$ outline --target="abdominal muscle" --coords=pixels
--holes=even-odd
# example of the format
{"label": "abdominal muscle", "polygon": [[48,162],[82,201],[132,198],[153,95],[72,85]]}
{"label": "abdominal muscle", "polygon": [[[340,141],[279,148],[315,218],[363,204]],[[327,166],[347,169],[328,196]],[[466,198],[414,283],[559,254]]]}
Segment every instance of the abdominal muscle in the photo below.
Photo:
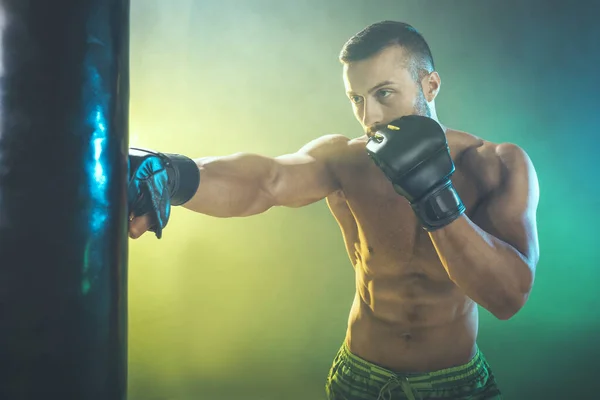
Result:
{"label": "abdominal muscle", "polygon": [[[422,228],[408,202],[396,193],[390,183],[364,153],[364,144],[357,140],[351,147],[349,160],[334,169],[341,188],[327,197],[327,203],[341,229],[347,251],[355,271],[356,292],[349,318],[346,342],[352,353],[379,366],[398,372],[430,372],[467,363],[475,354],[478,320],[478,306],[451,281],[438,256],[429,236]],[[472,209],[478,198],[477,185],[464,177],[459,163],[453,180],[468,210]]]}
{"label": "abdominal muscle", "polygon": [[362,265],[356,265],[356,280],[357,290],[350,314],[346,341],[352,353],[379,366],[398,372],[425,372],[443,369],[467,363],[474,356],[478,319],[477,308],[474,302],[463,295],[451,281],[434,281],[422,273],[379,273],[375,275]]}

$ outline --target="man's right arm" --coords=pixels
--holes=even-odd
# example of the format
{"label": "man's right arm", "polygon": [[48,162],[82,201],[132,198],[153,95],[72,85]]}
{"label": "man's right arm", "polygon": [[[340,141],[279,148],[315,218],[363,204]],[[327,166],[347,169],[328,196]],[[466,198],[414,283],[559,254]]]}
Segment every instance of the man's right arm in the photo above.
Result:
{"label": "man's right arm", "polygon": [[200,184],[194,196],[182,206],[193,211],[217,217],[239,217],[259,214],[275,206],[300,207],[321,200],[339,188],[339,183],[331,168],[331,161],[343,156],[349,140],[341,135],[328,135],[312,141],[295,153],[273,158],[247,153],[243,153],[222,157],[198,159],[196,162],[200,170]]}

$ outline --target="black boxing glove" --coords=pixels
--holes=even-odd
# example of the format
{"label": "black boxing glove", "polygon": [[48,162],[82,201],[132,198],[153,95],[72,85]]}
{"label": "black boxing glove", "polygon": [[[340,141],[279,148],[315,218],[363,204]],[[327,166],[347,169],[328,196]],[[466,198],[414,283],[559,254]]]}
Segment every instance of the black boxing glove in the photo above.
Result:
{"label": "black boxing glove", "polygon": [[151,218],[151,226],[149,230],[155,233],[157,238],[162,238],[162,231],[167,224],[169,219],[171,206],[182,205],[191,199],[197,191],[200,181],[200,172],[195,162],[189,158],[182,155],[154,152],[146,149],[130,148],[129,153],[129,170],[128,199],[129,213],[136,217],[149,214]]}
{"label": "black boxing glove", "polygon": [[384,128],[376,132],[369,140],[366,147],[368,155],[392,183],[396,192],[408,200],[424,228],[428,231],[433,231],[451,223],[465,212],[465,208],[450,178],[456,169],[451,158],[445,134],[441,126],[431,118],[415,115],[411,115],[394,120]]}

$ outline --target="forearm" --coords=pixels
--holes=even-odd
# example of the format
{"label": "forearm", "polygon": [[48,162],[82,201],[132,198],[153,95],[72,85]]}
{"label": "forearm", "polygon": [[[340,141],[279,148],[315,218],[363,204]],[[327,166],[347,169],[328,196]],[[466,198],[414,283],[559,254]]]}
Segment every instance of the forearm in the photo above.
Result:
{"label": "forearm", "polygon": [[261,213],[274,206],[274,202],[268,190],[269,182],[272,178],[272,159],[248,153],[240,153],[231,156],[212,158],[204,158],[195,160],[200,172],[200,183],[194,196],[183,206],[191,211],[222,218],[247,216]]}
{"label": "forearm", "polygon": [[430,233],[430,237],[443,264],[449,276],[455,284],[463,290],[465,294],[500,319],[507,319],[513,316],[524,304],[529,294],[533,281],[533,268],[522,254],[512,246],[483,231],[464,214],[448,226]]}

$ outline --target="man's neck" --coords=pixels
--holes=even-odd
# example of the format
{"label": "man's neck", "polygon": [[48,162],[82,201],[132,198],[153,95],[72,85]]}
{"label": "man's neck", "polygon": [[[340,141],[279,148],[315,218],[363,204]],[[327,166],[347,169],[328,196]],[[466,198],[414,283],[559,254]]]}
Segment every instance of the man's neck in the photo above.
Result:
{"label": "man's neck", "polygon": [[448,129],[445,125],[441,123],[437,115],[436,111],[434,107],[430,105],[430,112],[432,114],[428,117],[434,120],[441,126],[445,133],[446,133]]}

